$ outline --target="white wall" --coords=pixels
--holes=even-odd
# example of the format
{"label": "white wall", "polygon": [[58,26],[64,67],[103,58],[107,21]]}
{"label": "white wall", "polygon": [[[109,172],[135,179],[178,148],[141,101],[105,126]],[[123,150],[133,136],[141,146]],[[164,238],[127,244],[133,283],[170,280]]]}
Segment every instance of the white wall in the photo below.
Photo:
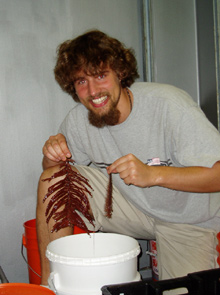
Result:
{"label": "white wall", "polygon": [[142,74],[142,53],[139,12],[140,0],[0,0],[0,118],[1,141],[0,194],[0,263],[10,282],[28,282],[28,276],[27,267],[20,253],[24,222],[35,217],[36,198],[38,178],[41,172],[42,146],[49,135],[56,133],[58,127],[64,117],[73,104],[73,100],[60,90],[53,77],[53,69],[55,62],[55,51],[58,44],[65,40],[76,36],[89,29],[98,28],[123,41],[128,46],[134,48],[137,54],[139,69]]}
{"label": "white wall", "polygon": [[171,84],[188,91],[195,101],[199,102],[198,66],[197,38],[196,35],[196,15],[195,0],[162,0],[151,0],[152,8],[153,47],[154,71],[154,81]]}
{"label": "white wall", "polygon": [[205,113],[208,119],[218,128],[217,96],[215,60],[217,56],[217,49],[215,49],[214,28],[214,20],[213,3],[220,0],[209,1],[205,0],[145,0],[146,7],[150,7],[149,11],[151,28],[151,34],[148,43],[151,43],[152,54],[151,59],[151,75],[152,81],[174,85],[187,91],[200,106]]}

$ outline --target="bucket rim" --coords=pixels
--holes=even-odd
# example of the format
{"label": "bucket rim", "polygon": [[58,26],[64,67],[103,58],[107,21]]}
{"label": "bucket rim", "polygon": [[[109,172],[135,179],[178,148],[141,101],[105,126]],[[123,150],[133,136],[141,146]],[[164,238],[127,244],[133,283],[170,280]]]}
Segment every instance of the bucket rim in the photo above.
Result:
{"label": "bucket rim", "polygon": [[31,219],[24,222],[23,225],[24,228],[32,228],[30,229],[35,228],[36,228],[36,219],[34,218],[35,219]]}
{"label": "bucket rim", "polygon": [[[140,246],[137,241],[133,238],[126,236],[136,242],[136,246],[131,250],[126,252],[113,255],[106,256],[100,257],[73,257],[62,255],[57,254],[52,251],[49,249],[50,245],[50,243],[48,246],[46,252],[46,256],[49,260],[51,262],[60,263],[68,265],[83,266],[105,265],[113,264],[123,262],[130,260],[138,256],[141,250],[140,251]],[[120,234],[111,234],[111,233],[107,235],[118,235]],[[104,233],[95,233],[98,234],[106,234]],[[88,235],[86,234],[82,234],[79,236],[84,235]],[[125,236],[126,235],[119,235],[121,236]],[[75,237],[73,236],[67,236],[70,237]]]}
{"label": "bucket rim", "polygon": [[19,286],[23,287],[22,286],[24,287],[31,288],[35,287],[38,288],[40,287],[40,289],[44,288],[46,288],[39,285],[26,283],[12,282],[14,283],[4,283],[0,284],[0,288],[5,287],[10,287]]}
{"label": "bucket rim", "polygon": [[55,294],[52,290],[39,285],[34,284],[22,283],[2,283],[4,284],[0,284],[0,289],[14,289],[19,287],[27,289],[30,289],[41,290],[45,292],[46,295],[46,293],[51,294]]}

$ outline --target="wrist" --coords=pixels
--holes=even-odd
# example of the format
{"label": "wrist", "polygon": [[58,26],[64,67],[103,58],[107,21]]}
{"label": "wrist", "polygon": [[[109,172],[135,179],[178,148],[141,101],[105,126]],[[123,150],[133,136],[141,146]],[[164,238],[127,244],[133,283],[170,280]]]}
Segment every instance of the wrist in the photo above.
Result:
{"label": "wrist", "polygon": [[149,186],[164,186],[165,184],[165,174],[162,172],[165,172],[163,168],[165,167],[157,166],[151,166],[152,170],[152,185]]}

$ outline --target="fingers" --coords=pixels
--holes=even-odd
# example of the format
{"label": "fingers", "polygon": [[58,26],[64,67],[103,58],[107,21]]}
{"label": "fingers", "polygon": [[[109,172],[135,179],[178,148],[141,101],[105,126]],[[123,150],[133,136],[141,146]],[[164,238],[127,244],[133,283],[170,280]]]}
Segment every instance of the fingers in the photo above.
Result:
{"label": "fingers", "polygon": [[124,184],[133,184],[135,175],[135,162],[137,159],[134,155],[130,154],[127,155],[122,157],[117,160],[111,165],[108,168],[107,166],[107,171],[109,174],[112,173],[119,173],[120,178],[126,183]]}
{"label": "fingers", "polygon": [[113,173],[118,173],[120,177],[124,182],[124,183],[128,185],[132,184],[140,187],[144,187],[148,186],[149,182],[149,179],[148,166],[146,165],[137,158],[132,154],[128,154],[128,155],[122,157],[117,160],[111,165],[107,168],[107,170],[108,174]]}
{"label": "fingers", "polygon": [[130,154],[125,156],[124,156],[118,159],[114,162],[108,167],[107,166],[107,170],[108,174],[113,173],[119,173],[126,169],[128,165],[128,162],[132,160],[132,156],[134,155]]}
{"label": "fingers", "polygon": [[52,161],[58,162],[61,161],[65,161],[66,159],[71,157],[71,154],[68,148],[66,140],[63,134],[58,134],[54,136],[50,136],[50,138],[46,141],[44,146],[43,149],[43,155]]}

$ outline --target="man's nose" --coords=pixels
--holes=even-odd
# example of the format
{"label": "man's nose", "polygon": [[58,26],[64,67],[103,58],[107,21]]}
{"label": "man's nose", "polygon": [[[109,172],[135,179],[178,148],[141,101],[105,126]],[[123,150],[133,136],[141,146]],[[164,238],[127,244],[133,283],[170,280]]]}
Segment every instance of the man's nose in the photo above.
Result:
{"label": "man's nose", "polygon": [[98,94],[99,90],[98,86],[95,81],[91,81],[88,83],[88,87],[89,95],[92,96],[96,96]]}

